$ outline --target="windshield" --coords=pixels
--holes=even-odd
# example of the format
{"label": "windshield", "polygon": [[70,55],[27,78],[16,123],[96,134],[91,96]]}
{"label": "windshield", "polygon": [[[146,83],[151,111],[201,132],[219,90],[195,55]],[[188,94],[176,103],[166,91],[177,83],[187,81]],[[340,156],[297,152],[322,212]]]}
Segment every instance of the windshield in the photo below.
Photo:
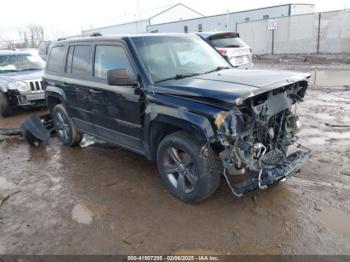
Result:
{"label": "windshield", "polygon": [[228,37],[230,38],[222,37],[224,38],[213,39],[215,40],[210,40],[210,41],[214,47],[225,48],[234,48],[247,47],[247,44],[237,37]]}
{"label": "windshield", "polygon": [[231,68],[230,64],[208,44],[200,38],[196,36],[145,36],[147,37],[134,38],[133,41],[144,63],[151,75],[153,81],[157,82],[168,79],[175,78],[181,78],[187,76],[202,74],[221,68]]}
{"label": "windshield", "polygon": [[9,72],[14,72],[30,70],[43,70],[44,68],[44,62],[39,56],[31,54],[8,54],[6,55],[0,55],[0,73]]}

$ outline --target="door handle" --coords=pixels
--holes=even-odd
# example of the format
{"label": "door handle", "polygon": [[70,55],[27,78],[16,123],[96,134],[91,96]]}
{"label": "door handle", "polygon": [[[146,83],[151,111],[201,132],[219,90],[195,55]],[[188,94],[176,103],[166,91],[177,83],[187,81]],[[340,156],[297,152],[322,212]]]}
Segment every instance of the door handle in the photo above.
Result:
{"label": "door handle", "polygon": [[93,94],[101,94],[101,91],[98,91],[93,89],[89,89],[89,92]]}

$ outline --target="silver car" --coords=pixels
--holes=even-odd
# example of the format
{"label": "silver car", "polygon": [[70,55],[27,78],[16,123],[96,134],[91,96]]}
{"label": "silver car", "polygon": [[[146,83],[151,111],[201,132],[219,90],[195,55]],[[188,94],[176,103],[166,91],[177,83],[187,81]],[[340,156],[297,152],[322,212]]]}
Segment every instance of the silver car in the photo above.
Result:
{"label": "silver car", "polygon": [[0,51],[0,115],[5,116],[9,116],[13,108],[22,107],[30,107],[45,106],[45,97],[44,88],[42,84],[42,80],[44,65],[44,61],[37,55],[29,51],[18,51],[7,50],[3,51]]}
{"label": "silver car", "polygon": [[234,32],[202,32],[197,34],[204,39],[217,49],[223,56],[225,56],[232,65],[238,68],[249,68],[253,66],[253,59],[252,61],[253,54],[251,48],[240,38],[238,33]]}

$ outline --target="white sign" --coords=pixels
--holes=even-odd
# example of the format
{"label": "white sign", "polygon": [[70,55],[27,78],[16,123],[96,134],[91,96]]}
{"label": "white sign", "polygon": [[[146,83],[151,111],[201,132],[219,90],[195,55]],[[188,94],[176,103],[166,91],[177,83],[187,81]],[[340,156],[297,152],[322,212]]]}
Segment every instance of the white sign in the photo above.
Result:
{"label": "white sign", "polygon": [[275,19],[269,19],[267,22],[268,31],[269,30],[277,30],[278,25],[278,21]]}

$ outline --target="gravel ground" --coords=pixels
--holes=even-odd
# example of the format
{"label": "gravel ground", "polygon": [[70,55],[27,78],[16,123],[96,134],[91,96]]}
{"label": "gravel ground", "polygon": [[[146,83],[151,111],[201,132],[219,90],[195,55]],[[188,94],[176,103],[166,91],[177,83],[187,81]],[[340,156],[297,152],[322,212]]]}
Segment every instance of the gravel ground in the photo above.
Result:
{"label": "gravel ground", "polygon": [[[55,137],[44,147],[32,148],[19,138],[0,139],[0,254],[190,254],[350,254],[350,69],[349,65],[313,65],[278,63],[267,61],[257,61],[256,67],[313,71],[311,86],[303,104],[298,107],[304,127],[300,135],[300,142],[313,150],[312,157],[296,176],[277,186],[266,190],[249,193],[242,200],[233,197],[223,179],[218,191],[206,201],[197,205],[190,205],[177,200],[163,187],[157,173],[155,164],[140,156],[122,149],[95,144],[86,147],[71,148],[61,145]],[[18,127],[23,119],[34,112],[19,112],[14,117],[0,119],[0,128]]]}

